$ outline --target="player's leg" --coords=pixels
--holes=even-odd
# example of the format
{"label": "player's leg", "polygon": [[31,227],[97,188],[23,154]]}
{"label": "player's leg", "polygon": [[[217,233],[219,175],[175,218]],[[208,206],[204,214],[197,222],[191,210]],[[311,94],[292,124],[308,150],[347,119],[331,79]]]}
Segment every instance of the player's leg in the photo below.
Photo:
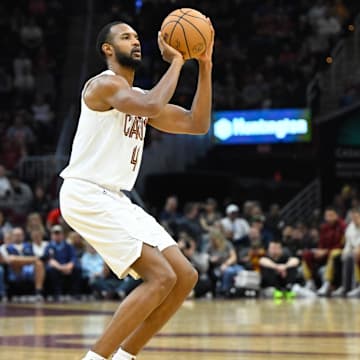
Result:
{"label": "player's leg", "polygon": [[34,276],[35,288],[38,293],[41,293],[43,289],[43,286],[45,278],[45,268],[43,262],[38,258],[34,256],[18,256],[14,255],[14,256],[10,255],[8,259],[8,263],[15,271],[19,271],[23,266],[33,264],[34,266]]}
{"label": "player's leg", "polygon": [[[171,266],[177,277],[177,282],[167,297],[136,330],[129,335],[122,343],[121,348],[127,352],[136,355],[142,348],[162,327],[178,309],[186,298],[197,282],[198,276],[197,272],[181,252],[177,246],[171,246],[163,250],[163,255]],[[116,360],[116,354],[113,359]]]}
{"label": "player's leg", "polygon": [[141,284],[129,294],[121,304],[100,338],[92,348],[93,352],[100,355],[105,358],[109,356],[118,348],[119,344],[143,322],[164,300],[175,285],[176,281],[176,275],[172,268],[158,249],[145,244],[143,244],[141,256],[131,267],[142,277],[143,283]]}
{"label": "player's leg", "polygon": [[34,264],[34,272],[35,284],[36,294],[40,296],[42,295],[44,282],[45,280],[45,268],[44,264],[41,260],[37,259]]}

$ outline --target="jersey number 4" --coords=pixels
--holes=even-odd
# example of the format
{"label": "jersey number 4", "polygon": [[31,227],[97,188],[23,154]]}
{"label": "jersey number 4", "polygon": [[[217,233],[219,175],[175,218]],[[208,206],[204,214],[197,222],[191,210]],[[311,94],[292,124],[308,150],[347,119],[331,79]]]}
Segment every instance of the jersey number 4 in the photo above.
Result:
{"label": "jersey number 4", "polygon": [[141,146],[135,146],[133,149],[130,163],[133,165],[133,169],[131,170],[135,171],[136,166],[138,162],[138,158],[140,147]]}

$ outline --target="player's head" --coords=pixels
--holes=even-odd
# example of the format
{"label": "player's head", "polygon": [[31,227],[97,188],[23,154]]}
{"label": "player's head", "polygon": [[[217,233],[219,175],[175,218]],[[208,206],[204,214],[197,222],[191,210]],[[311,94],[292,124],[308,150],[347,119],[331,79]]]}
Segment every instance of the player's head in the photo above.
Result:
{"label": "player's head", "polygon": [[97,38],[97,49],[102,58],[107,62],[112,59],[121,65],[128,68],[135,69],[141,62],[141,48],[137,33],[131,26],[121,21],[115,21],[104,26],[100,31]]}

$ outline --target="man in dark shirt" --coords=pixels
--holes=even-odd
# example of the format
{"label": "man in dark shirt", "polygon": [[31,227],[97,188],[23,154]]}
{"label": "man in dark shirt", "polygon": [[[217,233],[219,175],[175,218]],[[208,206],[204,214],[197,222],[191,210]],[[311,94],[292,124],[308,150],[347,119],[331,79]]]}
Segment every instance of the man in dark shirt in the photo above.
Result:
{"label": "man in dark shirt", "polygon": [[73,295],[78,296],[80,289],[81,269],[76,254],[75,248],[70,244],[66,242],[62,226],[60,225],[54,225],[51,229],[51,240],[45,251],[44,257],[47,261],[46,269],[48,278],[56,300],[59,300],[60,295],[62,295],[67,287],[71,287],[71,291]]}
{"label": "man in dark shirt", "polygon": [[276,289],[274,293],[275,296],[283,296],[284,291],[286,296],[292,296],[291,289],[296,280],[297,274],[297,269],[300,263],[299,259],[295,257],[291,257],[284,253],[281,242],[275,240],[271,240],[268,247],[266,255],[260,259],[260,264],[262,283],[262,287],[267,288],[274,288]]}

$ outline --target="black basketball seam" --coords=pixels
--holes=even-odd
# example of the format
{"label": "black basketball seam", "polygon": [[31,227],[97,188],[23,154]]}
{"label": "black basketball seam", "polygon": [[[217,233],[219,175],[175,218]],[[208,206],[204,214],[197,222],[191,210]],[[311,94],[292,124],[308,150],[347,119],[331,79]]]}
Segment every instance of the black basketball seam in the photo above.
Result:
{"label": "black basketball seam", "polygon": [[[183,10],[184,9],[179,9],[180,11],[183,15],[183,16],[186,15],[190,17],[191,17],[203,20],[204,21],[206,21],[206,18],[194,15],[189,14],[192,10],[193,12],[193,9],[189,9],[189,11],[185,13]],[[172,16],[176,16],[178,15],[174,15]]]}
{"label": "black basketball seam", "polygon": [[175,22],[176,23],[179,21],[177,20],[173,20],[169,21],[162,25],[161,29],[163,29],[169,24]]}
{"label": "black basketball seam", "polygon": [[182,19],[184,20],[194,27],[198,32],[203,39],[205,44],[205,49],[207,46],[207,42],[203,34],[202,33],[195,25],[185,18]]}
{"label": "black basketball seam", "polygon": [[187,12],[184,12],[184,8],[182,8],[178,10],[183,14],[183,16],[188,14],[190,12],[194,10],[190,8],[189,8]]}
{"label": "black basketball seam", "polygon": [[[171,32],[169,39],[169,45],[171,42],[171,40],[176,27],[179,23],[179,22],[187,13],[182,12],[183,14],[182,16],[174,15],[171,16],[178,16],[178,19],[175,24]],[[189,56],[191,57],[191,56],[187,40],[185,32],[183,26],[180,24],[182,28],[184,35],[184,37],[187,49],[188,49]],[[190,9],[189,11],[191,11]],[[181,12],[181,9],[180,10]]]}
{"label": "black basketball seam", "polygon": [[175,24],[171,32],[168,43],[170,44],[171,42],[172,37],[176,27],[178,24],[180,19],[178,19]]}
{"label": "black basketball seam", "polygon": [[[189,56],[191,59],[191,51],[190,51],[186,35],[183,25],[180,23],[178,23],[181,27],[183,31],[185,41]],[[176,26],[175,24],[174,29]]]}

